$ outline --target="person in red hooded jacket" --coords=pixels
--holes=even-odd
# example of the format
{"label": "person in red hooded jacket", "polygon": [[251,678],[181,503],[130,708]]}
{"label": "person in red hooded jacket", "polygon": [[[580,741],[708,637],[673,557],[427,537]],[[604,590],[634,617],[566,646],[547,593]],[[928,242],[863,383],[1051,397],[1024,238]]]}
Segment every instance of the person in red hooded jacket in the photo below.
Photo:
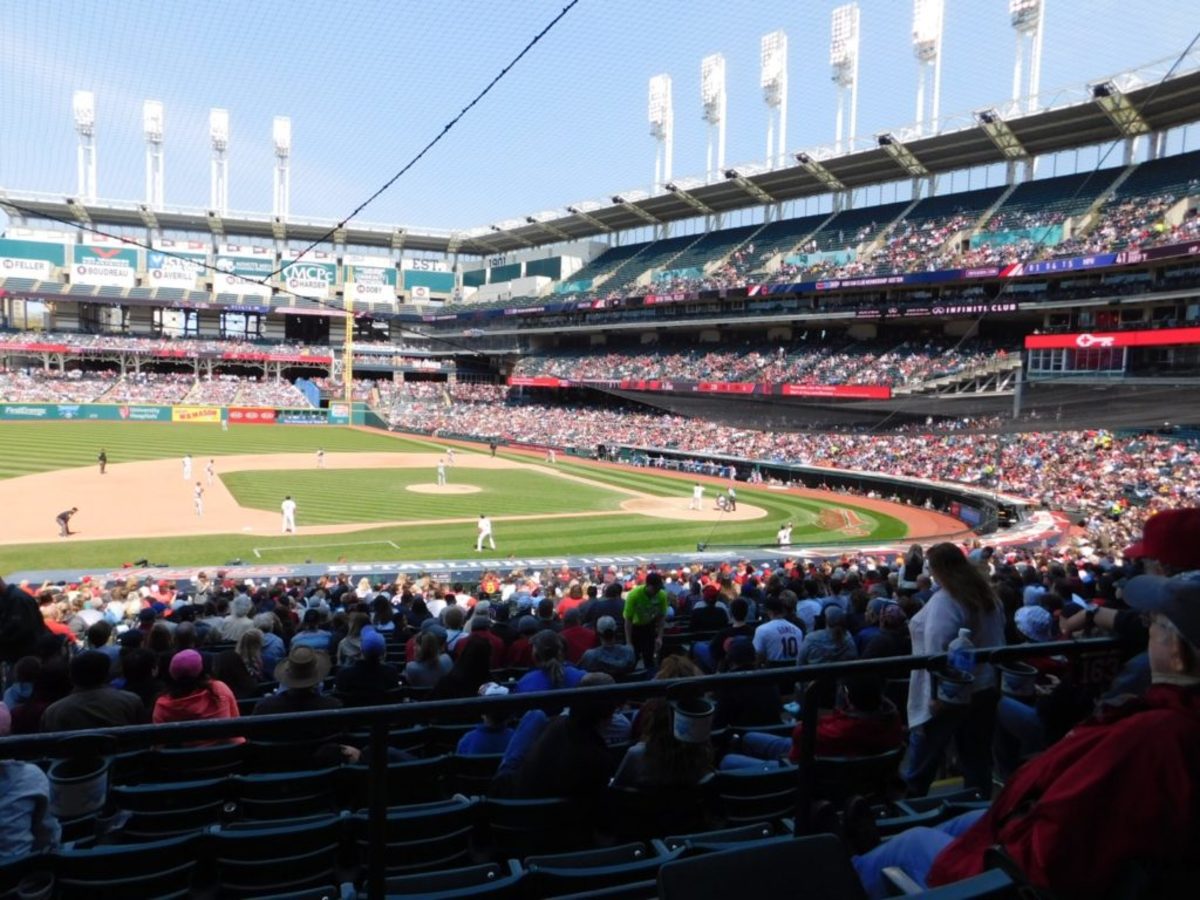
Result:
{"label": "person in red hooded jacket", "polygon": [[[175,722],[239,717],[237,701],[231,689],[223,682],[208,677],[204,671],[203,659],[197,651],[188,649],[175,654],[168,665],[172,683],[168,692],[157,698],[151,720],[156,724]],[[190,746],[199,746],[217,743],[242,743],[244,738],[237,737],[224,741],[211,741],[193,742]]]}
{"label": "person in red hooded jacket", "polygon": [[986,852],[995,845],[1004,850],[1033,885],[1063,897],[1103,896],[1130,863],[1154,871],[1195,860],[1195,848],[1200,845],[1200,697],[1200,581],[1185,577],[1138,576],[1125,585],[1125,602],[1148,618],[1152,684],[1142,697],[1127,697],[1105,707],[1015,773],[987,810],[968,813],[936,828],[913,828],[853,860],[869,895],[884,896],[882,867],[897,865],[927,887],[951,884],[983,872]]}

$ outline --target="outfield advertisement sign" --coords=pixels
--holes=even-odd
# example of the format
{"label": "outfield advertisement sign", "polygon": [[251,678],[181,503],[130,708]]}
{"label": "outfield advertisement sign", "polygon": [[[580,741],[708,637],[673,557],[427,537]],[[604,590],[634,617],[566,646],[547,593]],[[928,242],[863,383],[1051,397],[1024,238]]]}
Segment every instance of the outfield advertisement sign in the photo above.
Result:
{"label": "outfield advertisement sign", "polygon": [[352,255],[347,254],[343,259],[344,265],[344,296],[351,301],[394,304],[396,299],[397,272],[394,265],[384,257],[372,257]]}
{"label": "outfield advertisement sign", "polygon": [[319,251],[311,251],[301,259],[285,258],[281,262],[280,286],[292,294],[303,297],[322,299],[330,298],[335,292],[337,272],[336,260],[333,256]]}
{"label": "outfield advertisement sign", "polygon": [[328,422],[331,424],[349,424],[351,417],[351,407],[349,403],[343,402],[333,402],[329,404],[328,413]]}
{"label": "outfield advertisement sign", "polygon": [[171,421],[171,406],[122,405],[110,404],[31,404],[6,404],[0,407],[0,419],[7,420],[152,421]]}
{"label": "outfield advertisement sign", "polygon": [[165,240],[155,244],[153,249],[147,253],[147,274],[146,287],[175,287],[189,289],[196,289],[198,280],[203,279],[207,260],[206,243],[198,241],[175,241]]}
{"label": "outfield advertisement sign", "polygon": [[222,245],[215,260],[216,272],[213,279],[213,294],[228,293],[251,297],[269,298],[273,292],[270,282],[276,271],[275,252],[270,248],[254,246]]}
{"label": "outfield advertisement sign", "polygon": [[230,407],[227,412],[229,422],[237,424],[274,424],[277,420],[277,411],[273,408],[248,408]]}
{"label": "outfield advertisement sign", "polygon": [[0,239],[0,278],[12,277],[44,280],[52,278],[54,268],[62,268],[65,264],[65,243],[22,239]]}
{"label": "outfield advertisement sign", "polygon": [[74,247],[71,280],[72,284],[110,286],[126,288],[135,286],[138,263],[138,253],[136,249],[121,246],[82,244]]}
{"label": "outfield advertisement sign", "polygon": [[177,406],[172,408],[171,421],[178,423],[220,423],[222,410],[218,407]]}

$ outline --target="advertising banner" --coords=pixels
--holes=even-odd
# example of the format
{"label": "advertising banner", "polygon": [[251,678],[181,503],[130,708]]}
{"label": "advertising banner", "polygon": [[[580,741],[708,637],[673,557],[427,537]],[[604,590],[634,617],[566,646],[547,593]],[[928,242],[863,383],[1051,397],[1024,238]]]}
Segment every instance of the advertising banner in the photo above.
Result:
{"label": "advertising banner", "polygon": [[147,253],[147,266],[146,287],[175,287],[189,289],[196,289],[198,280],[204,279],[207,257],[207,245],[200,241],[178,241],[164,240],[154,244],[154,249]]}
{"label": "advertising banner", "polygon": [[326,424],[328,420],[326,411],[314,409],[306,410],[281,410],[277,412],[276,422],[280,424],[297,425],[313,425]]}
{"label": "advertising banner", "polygon": [[328,413],[328,420],[330,424],[349,424],[351,416],[351,409],[350,404],[343,402],[333,402],[329,404]]}
{"label": "advertising banner", "polygon": [[1200,344],[1200,327],[1091,333],[1027,335],[1025,339],[1025,349],[1093,349],[1185,345]]}
{"label": "advertising banner", "polygon": [[351,301],[396,304],[397,273],[394,265],[385,257],[372,257],[347,254],[343,259],[344,265],[344,296]]}
{"label": "advertising banner", "polygon": [[447,273],[451,271],[449,263],[444,260],[436,259],[414,258],[406,258],[401,258],[400,265],[402,271],[444,272]]}
{"label": "advertising banner", "polygon": [[177,423],[219,423],[221,419],[221,411],[219,407],[176,406],[172,407],[171,420]]}
{"label": "advertising banner", "polygon": [[33,240],[0,239],[0,278],[14,277],[46,280],[52,277],[54,268],[62,268],[65,264],[65,243]]}
{"label": "advertising banner", "polygon": [[272,408],[244,408],[230,407],[228,411],[228,421],[237,424],[274,424],[276,420],[276,410]]}
{"label": "advertising banner", "polygon": [[[299,296],[321,299],[325,299],[333,295],[335,289],[337,273],[336,259],[329,254],[319,251],[310,251],[301,259],[285,256],[281,262],[280,286],[292,294]],[[292,251],[298,255],[300,250]]]}
{"label": "advertising banner", "polygon": [[781,395],[785,396],[806,397],[828,397],[842,399],[891,399],[891,388],[886,386],[860,385],[806,385],[784,384],[779,386]]}
{"label": "advertising banner", "polygon": [[511,376],[508,380],[508,385],[513,386],[546,387],[566,387],[570,386],[571,382],[567,380],[544,376]]}
{"label": "advertising banner", "polygon": [[115,418],[126,421],[172,421],[172,408],[167,406],[124,405],[116,406],[108,405],[93,407],[101,413],[96,418],[104,419]]}
{"label": "advertising banner", "polygon": [[43,420],[59,418],[56,406],[51,404],[5,404],[0,409],[0,416],[7,420]]}
{"label": "advertising banner", "polygon": [[71,268],[71,280],[73,284],[127,287],[135,286],[139,252],[135,249],[119,245],[80,244],[73,248],[73,264]]}
{"label": "advertising banner", "polygon": [[274,252],[271,248],[254,246],[222,245],[215,260],[216,273],[213,279],[213,294],[230,293],[250,297],[269,298],[273,292],[270,282],[276,268]]}

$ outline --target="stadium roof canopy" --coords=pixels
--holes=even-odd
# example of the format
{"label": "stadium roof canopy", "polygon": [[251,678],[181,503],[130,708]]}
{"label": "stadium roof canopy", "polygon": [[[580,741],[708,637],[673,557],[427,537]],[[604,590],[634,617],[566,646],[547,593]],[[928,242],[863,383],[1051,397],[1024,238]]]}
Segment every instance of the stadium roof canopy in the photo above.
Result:
{"label": "stadium roof canopy", "polygon": [[[531,216],[463,231],[439,230],[353,223],[340,228],[335,220],[279,221],[269,216],[235,213],[218,217],[202,209],[170,208],[150,211],[144,204],[107,202],[84,205],[69,196],[0,191],[0,207],[16,220],[51,219],[86,226],[150,227],[169,231],[209,232],[225,238],[254,237],[311,241],[325,240],[351,245],[455,254],[494,255],[562,241],[600,237],[621,231],[697,217],[696,201],[716,213],[824,194],[831,190],[830,176],[848,190],[894,181],[912,175],[892,148],[873,140],[874,146],[840,154],[819,155],[819,166],[797,164],[776,169],[730,168],[724,181],[646,196],[613,196],[610,201],[577,204],[560,213]],[[1129,136],[1104,104],[1105,92],[1090,88],[1085,98],[1003,120],[1026,154],[1036,156],[1122,139]],[[888,140],[898,143],[931,175],[1012,161],[977,116],[972,123],[925,137],[888,136]],[[1127,88],[1121,95],[1153,133],[1200,120],[1200,69],[1192,69],[1161,81]]]}

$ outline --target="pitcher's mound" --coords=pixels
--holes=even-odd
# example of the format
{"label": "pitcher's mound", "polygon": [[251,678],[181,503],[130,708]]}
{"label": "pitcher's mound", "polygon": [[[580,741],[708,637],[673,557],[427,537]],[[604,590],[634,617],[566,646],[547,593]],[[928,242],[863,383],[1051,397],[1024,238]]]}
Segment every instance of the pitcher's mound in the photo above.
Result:
{"label": "pitcher's mound", "polygon": [[428,483],[424,484],[414,484],[406,486],[406,490],[417,493],[434,494],[466,494],[480,492],[481,489],[477,486],[465,484],[454,484],[438,485],[434,483]]}
{"label": "pitcher's mound", "polygon": [[627,511],[657,518],[684,521],[743,521],[764,518],[768,513],[763,509],[749,504],[739,503],[735,511],[725,511],[715,508],[711,499],[702,500],[703,509],[697,510],[689,509],[690,497],[669,498],[647,497],[627,500],[621,503],[621,508]]}

